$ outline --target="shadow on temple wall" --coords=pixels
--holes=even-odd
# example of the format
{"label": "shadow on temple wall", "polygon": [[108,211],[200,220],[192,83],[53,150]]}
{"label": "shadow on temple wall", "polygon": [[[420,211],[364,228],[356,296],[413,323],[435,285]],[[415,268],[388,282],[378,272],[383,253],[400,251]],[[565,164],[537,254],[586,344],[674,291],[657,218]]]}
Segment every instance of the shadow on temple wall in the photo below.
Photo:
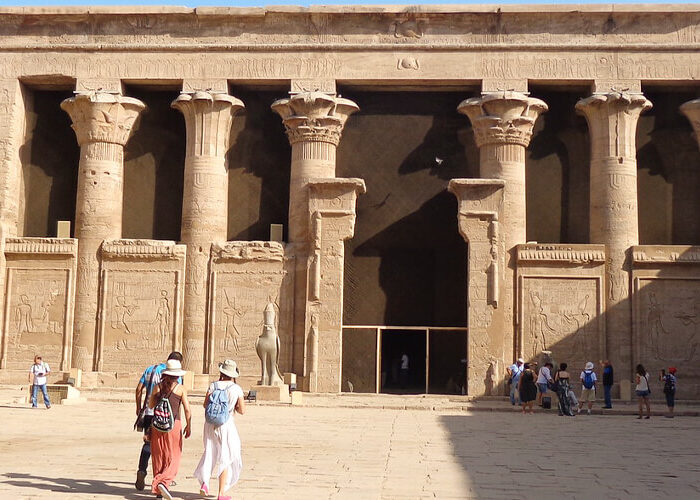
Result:
{"label": "shadow on temple wall", "polygon": [[[344,321],[353,320],[352,312],[363,319],[372,318],[372,322],[364,324],[443,326],[466,326],[466,294],[462,284],[466,282],[466,245],[455,229],[456,221],[456,199],[444,190],[425,203],[417,210],[385,228],[352,250],[353,259],[346,259],[346,288],[345,299],[348,304]],[[360,294],[351,286],[364,275],[376,277],[377,283],[371,290],[366,286]]]}
{"label": "shadow on temple wall", "polygon": [[234,119],[231,135],[230,148],[227,154],[229,173],[229,203],[228,234],[229,240],[268,240],[270,235],[270,224],[284,224],[286,233],[288,216],[291,149],[280,117],[269,109],[273,101],[286,95],[286,90],[256,91],[241,89],[233,89],[232,94],[244,101],[245,107]]}
{"label": "shadow on temple wall", "polygon": [[19,151],[23,164],[22,170],[25,186],[25,201],[24,236],[56,237],[56,223],[60,220],[71,220],[71,235],[75,221],[75,210],[79,156],[80,151],[68,114],[60,109],[61,101],[72,96],[71,92],[28,90],[28,97],[31,101],[28,111],[32,116],[33,128],[27,131],[24,144]]}
{"label": "shadow on temple wall", "polygon": [[184,119],[181,113],[170,106],[171,102],[179,96],[177,91],[158,91],[146,90],[138,88],[127,88],[129,95],[142,101],[147,106],[140,114],[131,136],[124,149],[124,183],[123,238],[142,238],[180,241],[186,136]]}

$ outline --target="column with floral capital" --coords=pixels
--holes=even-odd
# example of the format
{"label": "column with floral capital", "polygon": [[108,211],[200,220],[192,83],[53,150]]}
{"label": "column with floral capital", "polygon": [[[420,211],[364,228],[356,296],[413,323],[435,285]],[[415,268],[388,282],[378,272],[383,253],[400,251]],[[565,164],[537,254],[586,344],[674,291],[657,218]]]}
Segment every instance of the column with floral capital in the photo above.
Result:
{"label": "column with floral capital", "polygon": [[70,115],[80,149],[76,210],[75,237],[79,240],[76,285],[72,366],[87,371],[93,371],[97,315],[99,279],[99,248],[103,240],[121,238],[123,197],[123,149],[130,136],[134,123],[145,106],[141,101],[117,94],[98,92],[77,95],[62,102],[60,107]]}

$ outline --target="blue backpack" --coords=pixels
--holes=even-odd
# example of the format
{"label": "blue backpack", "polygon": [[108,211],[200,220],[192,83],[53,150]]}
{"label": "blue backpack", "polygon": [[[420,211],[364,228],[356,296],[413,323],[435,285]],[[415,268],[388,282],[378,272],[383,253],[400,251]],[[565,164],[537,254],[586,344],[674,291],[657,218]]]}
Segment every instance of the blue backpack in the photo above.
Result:
{"label": "blue backpack", "polygon": [[584,373],[583,386],[587,389],[592,389],[594,386],[593,376],[593,372],[591,371],[586,370]]}
{"label": "blue backpack", "polygon": [[205,421],[216,426],[220,426],[227,422],[230,416],[229,411],[229,400],[227,388],[220,389],[215,385],[215,390],[210,394],[208,403],[205,409]]}

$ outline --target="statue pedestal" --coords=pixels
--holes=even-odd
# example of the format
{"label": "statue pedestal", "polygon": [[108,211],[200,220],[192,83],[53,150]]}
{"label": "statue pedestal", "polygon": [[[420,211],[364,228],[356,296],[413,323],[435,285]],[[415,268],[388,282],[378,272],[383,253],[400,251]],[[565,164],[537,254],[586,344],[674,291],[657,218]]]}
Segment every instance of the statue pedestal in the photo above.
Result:
{"label": "statue pedestal", "polygon": [[288,384],[278,385],[279,386],[259,385],[251,386],[250,391],[256,391],[256,401],[269,401],[290,403],[289,386]]}

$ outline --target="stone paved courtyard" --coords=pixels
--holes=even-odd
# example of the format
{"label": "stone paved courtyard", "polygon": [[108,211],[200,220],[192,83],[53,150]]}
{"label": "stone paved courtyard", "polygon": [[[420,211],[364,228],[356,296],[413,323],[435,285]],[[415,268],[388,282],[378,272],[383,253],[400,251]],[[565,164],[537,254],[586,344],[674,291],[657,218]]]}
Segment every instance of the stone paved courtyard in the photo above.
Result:
{"label": "stone paved courtyard", "polygon": [[[689,417],[670,419],[655,417],[648,421],[629,416],[596,415],[562,418],[550,413],[524,416],[514,412],[477,412],[272,406],[250,406],[246,415],[236,418],[243,439],[244,470],[242,479],[232,492],[234,498],[249,499],[538,498],[696,498],[700,496],[698,449],[700,419]],[[99,402],[75,406],[55,406],[50,410],[32,410],[11,403],[0,407],[3,425],[0,442],[0,499],[68,499],[153,498],[132,488],[140,444],[139,434],[132,431],[133,405],[125,403]],[[195,403],[193,436],[186,442],[178,483],[173,489],[179,499],[198,499],[192,473],[201,452],[203,409]]]}

